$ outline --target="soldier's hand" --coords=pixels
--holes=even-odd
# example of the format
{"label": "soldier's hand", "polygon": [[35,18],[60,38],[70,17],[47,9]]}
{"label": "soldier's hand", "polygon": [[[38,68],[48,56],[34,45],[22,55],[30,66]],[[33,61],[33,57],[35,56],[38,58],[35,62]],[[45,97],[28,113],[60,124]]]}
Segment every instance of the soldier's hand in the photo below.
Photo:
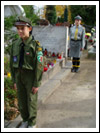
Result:
{"label": "soldier's hand", "polygon": [[33,94],[34,94],[38,92],[38,88],[34,87],[32,87],[32,90]]}
{"label": "soldier's hand", "polygon": [[17,87],[15,82],[14,85],[14,89],[17,90]]}

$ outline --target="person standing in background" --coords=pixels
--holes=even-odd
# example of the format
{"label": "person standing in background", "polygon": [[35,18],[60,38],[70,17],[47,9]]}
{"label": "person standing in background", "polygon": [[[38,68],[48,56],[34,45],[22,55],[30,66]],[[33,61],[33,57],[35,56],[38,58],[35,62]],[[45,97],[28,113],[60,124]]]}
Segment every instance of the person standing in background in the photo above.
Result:
{"label": "person standing in background", "polygon": [[72,61],[72,67],[71,72],[79,72],[80,68],[80,61],[81,51],[85,50],[84,49],[85,43],[85,28],[80,25],[81,24],[81,20],[82,20],[81,16],[77,15],[75,18],[75,26],[74,26],[70,28],[70,32],[69,47],[69,56],[73,58]]}

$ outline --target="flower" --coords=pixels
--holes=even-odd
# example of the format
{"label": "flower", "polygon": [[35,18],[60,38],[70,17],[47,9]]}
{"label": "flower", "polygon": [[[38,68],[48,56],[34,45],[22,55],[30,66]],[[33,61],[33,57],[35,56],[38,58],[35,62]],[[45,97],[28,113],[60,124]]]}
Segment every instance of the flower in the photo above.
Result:
{"label": "flower", "polygon": [[49,69],[47,67],[44,67],[44,72],[45,72]]}
{"label": "flower", "polygon": [[9,71],[7,74],[8,79],[9,78],[11,77],[11,73]]}
{"label": "flower", "polygon": [[56,58],[55,60],[53,60],[54,65],[56,62]]}
{"label": "flower", "polygon": [[86,40],[90,38],[91,34],[92,33],[85,33],[85,38]]}

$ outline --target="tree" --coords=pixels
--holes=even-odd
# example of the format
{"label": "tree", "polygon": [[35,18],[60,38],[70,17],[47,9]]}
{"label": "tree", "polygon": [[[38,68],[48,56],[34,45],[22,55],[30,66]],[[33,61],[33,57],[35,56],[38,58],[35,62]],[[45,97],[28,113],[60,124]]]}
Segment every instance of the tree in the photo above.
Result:
{"label": "tree", "polygon": [[26,14],[26,17],[30,19],[34,26],[35,25],[37,24],[37,20],[38,22],[40,18],[39,17],[36,13],[35,15],[34,8],[32,5],[22,5],[22,7],[23,7]]}
{"label": "tree", "polygon": [[[95,26],[96,24],[96,6],[94,5],[87,5],[89,6],[84,6],[85,10],[85,15],[83,17],[84,23],[88,24],[86,25],[91,25]],[[91,17],[91,15],[92,15],[92,16]]]}
{"label": "tree", "polygon": [[[66,6],[64,5],[55,5],[56,11],[57,20],[58,22],[62,22],[63,24],[64,20],[64,13]],[[43,16],[41,17],[45,19],[46,10],[46,6],[44,6],[43,13],[41,16]]]}
{"label": "tree", "polygon": [[68,22],[71,23],[72,23],[72,18],[71,14],[72,14],[71,10],[71,6],[69,6],[67,7],[68,11]]}
{"label": "tree", "polygon": [[96,21],[96,6],[94,5],[71,5],[70,7],[71,13],[72,21],[74,24],[74,20],[75,16],[80,15],[82,18],[82,22],[86,24],[87,25],[95,25]]}
{"label": "tree", "polygon": [[56,9],[57,17],[57,22],[64,23],[64,13],[66,6],[64,5],[56,5]]}
{"label": "tree", "polygon": [[64,5],[56,5],[55,7],[56,9],[57,17],[62,17],[60,16],[64,15],[64,13],[66,6]]}
{"label": "tree", "polygon": [[64,21],[67,22],[68,18],[68,11],[66,6],[64,13]]}
{"label": "tree", "polygon": [[18,39],[18,35],[17,32],[12,30],[12,26],[13,27],[15,22],[17,18],[17,15],[13,16],[5,17],[4,20],[4,45],[5,43],[4,48],[4,53],[10,55],[10,51],[12,42],[13,41],[17,39]]}
{"label": "tree", "polygon": [[46,8],[45,18],[52,24],[55,24],[57,20],[56,11],[55,6],[51,5],[47,5]]}

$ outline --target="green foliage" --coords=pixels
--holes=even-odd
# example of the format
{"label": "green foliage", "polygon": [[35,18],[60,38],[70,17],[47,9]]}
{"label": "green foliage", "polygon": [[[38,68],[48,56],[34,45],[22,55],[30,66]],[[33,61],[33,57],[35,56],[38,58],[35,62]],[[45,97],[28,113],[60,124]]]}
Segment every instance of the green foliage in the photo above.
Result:
{"label": "green foliage", "polygon": [[[10,103],[10,100],[14,100],[16,97],[16,91],[13,89],[8,87],[8,88],[5,92],[4,97],[5,101],[9,101]],[[9,84],[9,82],[5,84],[7,84],[7,85],[11,84],[11,80]],[[12,106],[13,106],[13,105],[12,104]]]}
{"label": "green foliage", "polygon": [[7,72],[10,72],[10,63],[8,57],[5,56],[4,59],[4,74],[7,75]]}
{"label": "green foliage", "polygon": [[63,23],[68,21],[68,11],[67,6],[64,11],[64,14],[61,15],[61,17],[58,17],[57,21],[61,23]]}
{"label": "green foliage", "polygon": [[4,19],[4,29],[7,30],[11,29],[13,27],[17,17],[17,14],[16,16],[12,16],[6,17]]}
{"label": "green foliage", "polygon": [[10,49],[12,42],[13,41],[17,39],[18,37],[18,36],[17,32],[11,30],[12,26],[13,27],[16,20],[17,15],[15,16],[5,17],[4,20],[4,35],[5,49],[4,50],[5,54],[10,54]]}
{"label": "green foliage", "polygon": [[13,89],[13,82],[11,78],[9,78],[5,77],[4,80],[4,99],[5,105],[8,105],[8,103],[10,107],[13,107],[14,106],[13,102],[16,97],[17,99],[17,95],[16,90]]}
{"label": "green foliage", "polygon": [[[92,6],[86,6],[85,9],[86,14],[83,16],[84,21],[87,25],[91,25],[95,26],[96,24],[96,6],[94,5],[90,5]],[[91,15],[92,13],[92,17]]]}
{"label": "green foliage", "polygon": [[7,31],[5,31],[4,38],[5,44],[4,49],[4,53],[10,55],[11,46],[13,41],[17,40],[19,37],[17,33],[18,32],[15,32],[11,30]]}
{"label": "green foliage", "polygon": [[26,17],[30,19],[32,23],[32,25],[36,25],[38,23],[36,22],[40,20],[40,19],[38,15],[34,13],[34,9],[32,5],[22,5],[22,7],[23,7],[26,14]]}
{"label": "green foliage", "polygon": [[84,19],[82,20],[83,22],[84,23],[87,25],[95,25],[96,23],[96,6],[94,5],[85,5],[87,6],[83,5],[72,5],[70,6],[71,8],[71,15],[73,23],[74,23],[74,17],[78,15],[79,15]]}
{"label": "green foliage", "polygon": [[61,23],[64,23],[64,19],[63,15],[60,17],[58,17],[57,21]]}
{"label": "green foliage", "polygon": [[[16,111],[17,110],[14,106],[15,106],[14,104],[15,98],[16,100],[17,95],[16,91],[13,88],[13,83],[11,78],[5,77],[4,80],[4,115],[5,119],[10,120],[8,119],[12,119],[12,115],[14,119],[16,113],[17,116],[18,112],[17,114]],[[17,33],[11,30],[12,26],[13,27],[16,20],[16,16],[9,16],[11,17],[6,17],[4,20],[4,37],[5,47],[4,45],[5,49],[4,50],[5,54],[9,54],[8,55],[10,54],[10,50],[11,46],[13,40],[17,39],[18,37]],[[4,73],[6,76],[9,71],[10,73],[10,67],[9,56],[4,56]],[[13,107],[13,111],[11,108]]]}
{"label": "green foliage", "polygon": [[67,22],[68,20],[68,11],[66,6],[64,13],[64,21]]}
{"label": "green foliage", "polygon": [[45,16],[48,21],[52,24],[55,24],[57,20],[56,10],[55,6],[51,5],[47,5],[49,6],[46,6],[46,11]]}
{"label": "green foliage", "polygon": [[4,78],[4,118],[8,120],[14,119],[19,113],[18,110],[18,105],[17,94],[16,90],[13,89],[13,80],[12,82],[11,78]]}
{"label": "green foliage", "polygon": [[[4,81],[4,87],[6,91],[7,92],[12,90],[13,86],[13,82],[11,78],[6,78],[5,76]],[[14,91],[15,91],[15,90],[14,89]]]}

